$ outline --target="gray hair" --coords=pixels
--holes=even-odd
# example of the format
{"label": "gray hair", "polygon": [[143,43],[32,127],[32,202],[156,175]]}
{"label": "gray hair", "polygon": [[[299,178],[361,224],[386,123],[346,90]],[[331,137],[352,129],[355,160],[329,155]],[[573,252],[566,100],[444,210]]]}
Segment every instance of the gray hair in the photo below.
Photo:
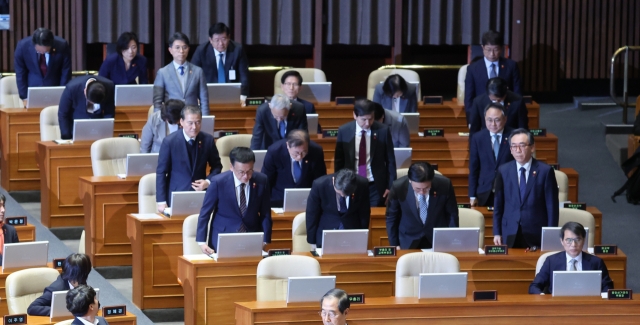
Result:
{"label": "gray hair", "polygon": [[273,109],[289,109],[290,105],[290,101],[289,98],[282,94],[275,94],[272,98],[270,102],[270,107]]}
{"label": "gray hair", "polygon": [[335,174],[334,183],[334,187],[338,190],[343,192],[346,197],[354,193],[357,185],[356,173],[352,170],[346,168],[339,171]]}

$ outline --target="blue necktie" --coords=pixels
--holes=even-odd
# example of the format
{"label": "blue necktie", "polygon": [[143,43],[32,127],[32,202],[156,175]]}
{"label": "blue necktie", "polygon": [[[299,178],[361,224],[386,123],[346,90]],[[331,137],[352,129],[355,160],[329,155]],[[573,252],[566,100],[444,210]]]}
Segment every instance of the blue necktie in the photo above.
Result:
{"label": "blue necktie", "polygon": [[293,163],[293,170],[294,182],[296,183],[300,182],[301,174],[301,169],[300,162],[298,162],[294,160]]}
{"label": "blue necktie", "polygon": [[[345,214],[346,213],[348,209],[346,203],[346,197],[342,196],[340,196],[339,201],[339,212],[341,216]],[[339,230],[343,229],[345,229],[341,221],[338,228]]]}
{"label": "blue necktie", "polygon": [[284,139],[286,134],[286,127],[284,121],[280,121],[279,124],[279,132],[281,136],[282,139]]}
{"label": "blue necktie", "polygon": [[218,83],[226,83],[226,76],[224,68],[224,55],[225,54],[221,53],[219,55],[220,58],[218,64]]}
{"label": "blue necktie", "polygon": [[491,64],[490,78],[494,78],[497,77],[496,68],[496,64],[494,63]]}
{"label": "blue necktie", "polygon": [[427,223],[426,222],[427,216],[427,208],[426,195],[419,195],[420,213],[420,218],[423,224]]}
{"label": "blue necktie", "polygon": [[521,202],[523,202],[526,189],[526,177],[525,172],[526,174],[526,169],[523,167],[521,167],[520,170],[521,174],[520,175],[520,185],[519,183],[520,190]]}
{"label": "blue necktie", "polygon": [[499,151],[500,143],[500,136],[499,134],[495,134],[494,137],[495,140],[493,145],[493,149],[496,161],[497,161]]}
{"label": "blue necktie", "polygon": [[183,76],[184,74],[184,66],[180,66],[178,69],[180,70],[180,75]]}

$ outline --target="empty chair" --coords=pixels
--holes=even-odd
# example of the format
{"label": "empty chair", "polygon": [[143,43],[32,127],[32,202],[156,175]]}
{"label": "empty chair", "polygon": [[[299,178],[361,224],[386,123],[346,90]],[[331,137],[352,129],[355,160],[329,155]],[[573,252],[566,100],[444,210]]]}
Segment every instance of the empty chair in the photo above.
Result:
{"label": "empty chair", "polygon": [[283,69],[277,72],[274,78],[274,94],[282,94],[281,84],[282,85],[281,79],[283,74],[287,71],[291,70],[295,70],[299,72],[304,82],[326,82],[326,75],[322,70],[313,68],[293,68],[289,69]]}
{"label": "empty chair", "polygon": [[41,141],[49,141],[59,139],[61,139],[61,134],[59,125],[58,114],[58,105],[45,107],[40,114],[40,129]]}
{"label": "empty chair", "polygon": [[396,284],[395,297],[418,297],[419,273],[454,273],[460,271],[460,266],[456,257],[450,254],[433,252],[419,252],[402,255],[398,260],[396,267]]}
{"label": "empty chair", "polygon": [[23,102],[20,98],[19,95],[17,83],[15,76],[8,76],[0,79],[0,104],[4,108],[24,108]]}
{"label": "empty chair", "polygon": [[196,241],[197,225],[199,214],[194,214],[189,216],[184,220],[183,225],[183,255],[202,254],[202,250]]}
{"label": "empty chair", "polygon": [[230,151],[235,147],[241,146],[249,148],[251,143],[252,134],[238,134],[236,135],[231,135],[220,138],[216,141],[216,146],[219,153],[222,166],[222,172],[229,170],[231,165],[230,163],[229,156]]}
{"label": "empty chair", "polygon": [[460,105],[464,105],[464,100],[465,82],[468,64],[465,64],[459,69],[457,83],[457,103]]}
{"label": "empty chair", "polygon": [[472,209],[464,208],[458,208],[459,212],[459,227],[474,228],[479,228],[479,249],[484,247],[485,219],[481,212]]}
{"label": "empty chair", "polygon": [[320,266],[317,260],[311,257],[294,255],[287,255],[283,256],[272,256],[264,259],[259,262],[257,270],[256,301],[271,301],[286,300],[288,285],[288,277],[313,276],[321,276],[321,271]]}
{"label": "empty chair", "polygon": [[[559,208],[559,227],[570,221],[577,222],[583,225],[584,227],[589,229],[588,247],[594,247],[594,240],[596,231],[595,226],[595,219],[593,215],[589,212],[582,210],[573,209],[565,208]],[[560,233],[558,233],[558,241],[560,238]]]}
{"label": "empty chair", "polygon": [[114,176],[126,173],[126,164],[127,154],[140,153],[140,144],[138,140],[131,138],[108,138],[95,141],[91,146],[91,157],[93,173],[94,176]]}
{"label": "empty chair", "polygon": [[299,213],[294,219],[292,225],[292,252],[307,252],[311,251],[311,245],[307,241],[306,215],[306,213]]}
{"label": "empty chair", "polygon": [[[375,88],[379,83],[384,81],[389,75],[393,74],[397,74],[403,77],[407,83],[416,82],[420,82],[420,78],[417,72],[412,70],[404,69],[384,69],[380,70],[375,70],[371,72],[368,78],[367,91],[367,99],[372,100],[375,92]],[[421,87],[417,87],[417,91],[418,99],[421,98]]]}
{"label": "empty chair", "polygon": [[555,175],[559,190],[559,202],[568,201],[568,176],[563,172],[559,170],[554,170]]}
{"label": "empty chair", "polygon": [[58,270],[51,268],[42,267],[40,268],[32,268],[14,272],[7,276],[5,286],[9,314],[26,314],[29,306],[33,301],[42,295],[44,289],[57,279],[60,274]]}
{"label": "empty chair", "polygon": [[156,173],[152,173],[143,176],[140,180],[138,191],[138,213],[142,214],[145,213],[157,213],[156,196]]}

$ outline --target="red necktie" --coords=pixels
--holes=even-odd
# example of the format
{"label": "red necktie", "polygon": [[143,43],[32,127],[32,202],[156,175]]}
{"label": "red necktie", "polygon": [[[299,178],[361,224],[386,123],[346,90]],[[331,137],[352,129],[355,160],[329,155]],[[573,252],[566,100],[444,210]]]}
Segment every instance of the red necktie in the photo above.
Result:
{"label": "red necktie", "polygon": [[46,61],[45,54],[38,54],[40,55],[39,64],[41,72],[43,77],[45,77],[47,72],[47,66]]}
{"label": "red necktie", "polygon": [[366,131],[362,129],[361,142],[360,140],[359,151],[358,172],[359,176],[367,177],[367,160],[366,139]]}

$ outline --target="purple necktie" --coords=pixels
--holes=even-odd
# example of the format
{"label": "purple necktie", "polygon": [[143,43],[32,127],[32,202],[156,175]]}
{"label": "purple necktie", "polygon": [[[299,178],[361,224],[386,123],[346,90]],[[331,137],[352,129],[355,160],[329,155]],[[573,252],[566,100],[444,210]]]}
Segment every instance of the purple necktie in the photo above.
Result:
{"label": "purple necktie", "polygon": [[361,142],[360,140],[359,151],[358,173],[358,174],[366,178],[367,176],[367,164],[366,135],[366,131],[362,129]]}

